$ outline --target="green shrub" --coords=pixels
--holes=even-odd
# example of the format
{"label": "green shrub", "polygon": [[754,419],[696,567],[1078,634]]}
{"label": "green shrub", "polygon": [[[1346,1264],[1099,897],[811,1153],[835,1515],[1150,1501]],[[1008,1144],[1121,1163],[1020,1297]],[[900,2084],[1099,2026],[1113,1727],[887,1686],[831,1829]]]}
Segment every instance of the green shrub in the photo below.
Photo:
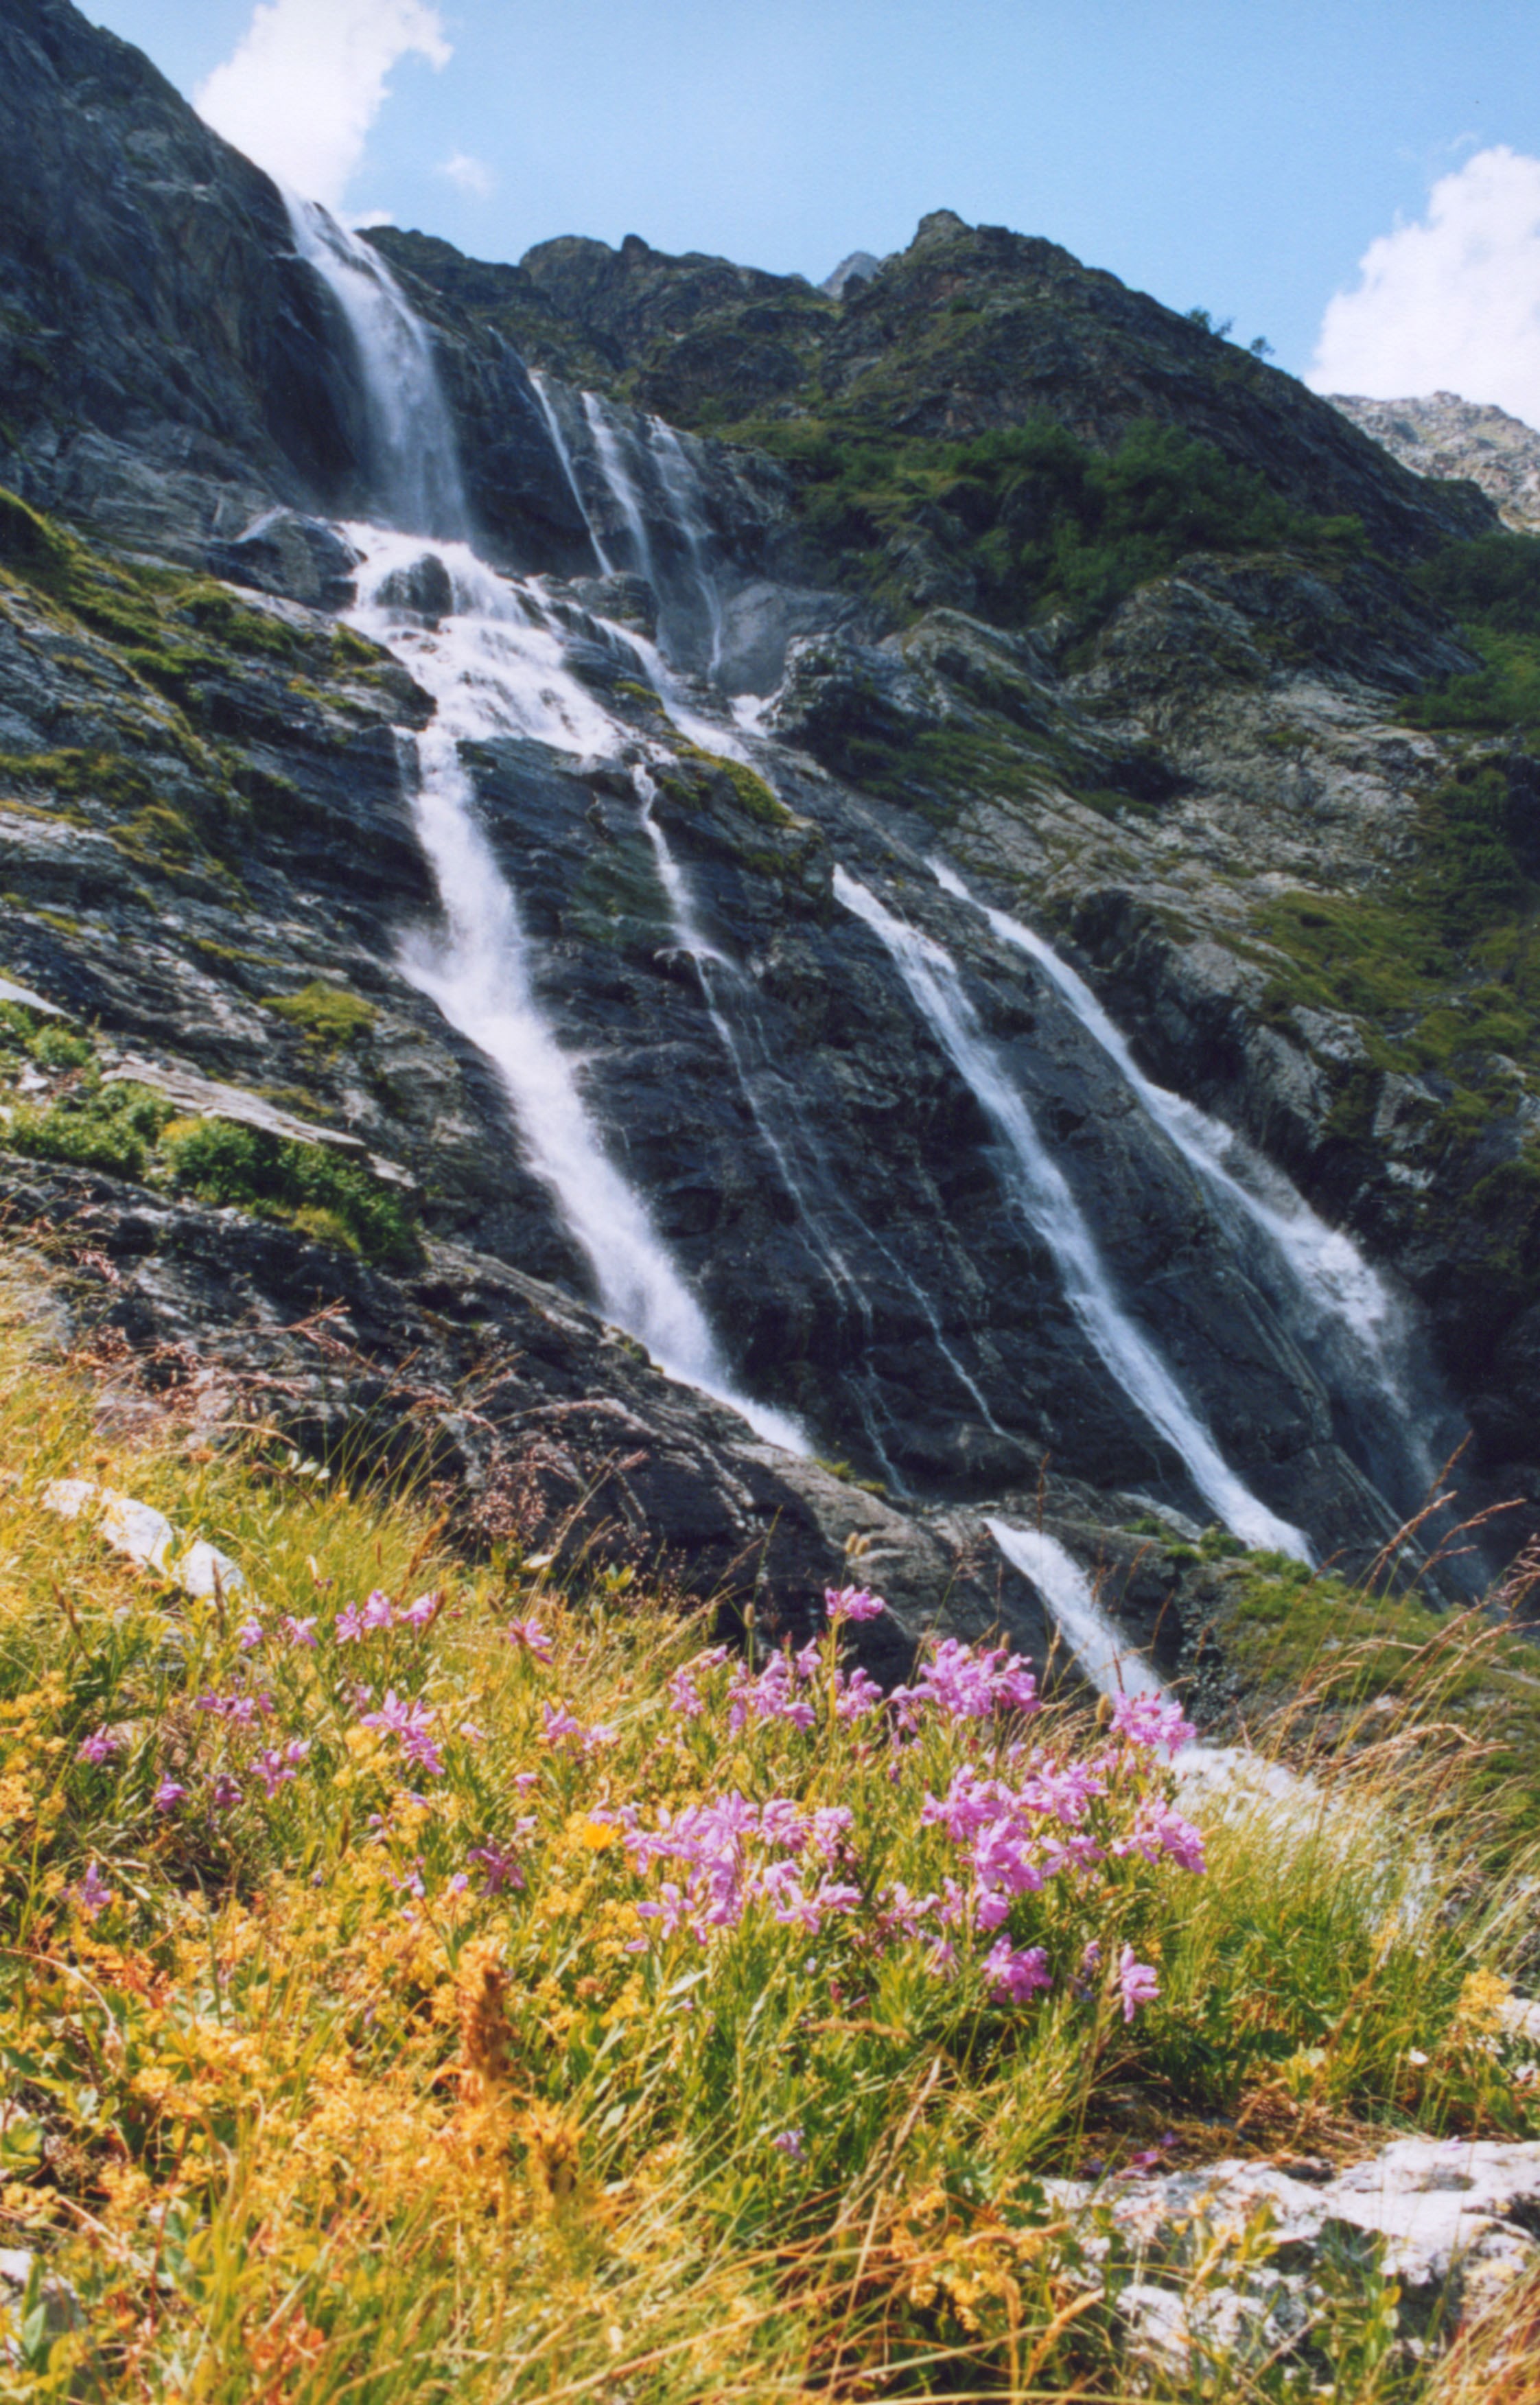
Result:
{"label": "green shrub", "polygon": [[92,1048],[88,1038],[74,1035],[55,1022],[46,1022],[30,1042],[28,1048],[34,1059],[43,1067],[56,1072],[86,1067],[92,1059]]}
{"label": "green shrub", "polygon": [[255,1128],[214,1118],[181,1121],[167,1129],[161,1156],[172,1186],[207,1202],[281,1218],[314,1236],[377,1261],[409,1261],[418,1256],[418,1239],[399,1198],[379,1184],[363,1165],[326,1146],[279,1139]]}
{"label": "green shrub", "polygon": [[8,1148],[34,1157],[139,1180],[146,1175],[151,1149],[172,1113],[169,1104],[149,1090],[128,1083],[108,1085],[89,1081],[57,1098],[49,1106],[18,1104],[1,1139]]}
{"label": "green shrub", "polygon": [[334,1051],[364,1033],[372,1025],[377,1014],[372,1005],[345,990],[313,981],[294,994],[264,997],[264,1006],[301,1030],[306,1039]]}
{"label": "green shrub", "polygon": [[755,421],[734,431],[784,459],[795,478],[803,526],[834,574],[900,600],[886,548],[895,537],[920,530],[974,575],[987,615],[1015,624],[1066,605],[1085,623],[1102,618],[1128,593],[1195,549],[1243,552],[1285,545],[1334,557],[1363,548],[1359,523],[1302,513],[1273,493],[1260,473],[1232,465],[1212,446],[1154,422],[1135,426],[1111,454],[1098,453],[1047,415],[960,443],[906,436],[867,422],[831,415],[824,420]]}

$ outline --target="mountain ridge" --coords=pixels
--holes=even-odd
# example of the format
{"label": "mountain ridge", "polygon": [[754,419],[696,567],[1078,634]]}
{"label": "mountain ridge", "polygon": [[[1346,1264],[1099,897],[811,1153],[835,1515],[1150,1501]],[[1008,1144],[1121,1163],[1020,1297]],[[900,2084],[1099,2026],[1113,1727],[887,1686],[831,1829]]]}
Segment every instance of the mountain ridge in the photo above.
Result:
{"label": "mountain ridge", "polygon": [[[1480,495],[1429,488],[1310,395],[1143,296],[1029,238],[968,228],[946,211],[844,302],[730,264],[557,241],[500,270],[424,237],[371,237],[430,330],[480,543],[511,593],[509,624],[539,628],[549,689],[576,719],[597,710],[599,752],[539,739],[518,720],[459,742],[457,760],[517,898],[559,1050],[691,1290],[724,1336],[735,1378],[777,1410],[801,1415],[844,1487],[847,1534],[868,1524],[853,1478],[887,1488],[883,1536],[917,1626],[951,1591],[983,1601],[984,1508],[1037,1495],[1084,1552],[1116,1564],[1134,1617],[1167,1614],[1171,1643],[1185,1623],[1191,1566],[1166,1554],[1135,1576],[1141,1512],[1193,1526],[1203,1503],[1153,1424],[1088,1340],[1082,1306],[1004,1172],[1000,1125],[840,900],[835,867],[952,963],[994,1075],[1031,1100],[1055,1172],[1093,1233],[1123,1327],[1154,1336],[1267,1511],[1365,1561],[1390,1526],[1371,1435],[1257,1249],[1154,1129],[1125,1073],[981,911],[937,885],[926,863],[938,850],[984,903],[1052,936],[1128,1030],[1143,1069],[1229,1125],[1419,1298],[1412,1375],[1436,1421],[1435,1357],[1477,1426],[1476,1491],[1540,1492],[1527,1399],[1540,1391],[1540,1255],[1527,1151],[1536,1071],[1533,1001],[1470,949],[1467,839],[1487,865],[1478,889],[1521,978],[1533,781],[1528,752],[1505,738],[1442,733],[1405,712],[1481,674],[1481,655],[1425,579],[1452,543],[1480,545],[1495,524]],[[270,1231],[238,1280],[255,1324],[273,1331],[297,1293],[327,1310],[355,1275],[327,1246],[357,1249],[393,1222],[304,1143],[247,1120],[171,1120],[156,1094],[219,1084],[404,1172],[425,1271],[380,1259],[414,1325],[413,1275],[475,1319],[473,1257],[535,1278],[590,1336],[571,1391],[559,1343],[538,1406],[507,1386],[535,1495],[557,1522],[596,1481],[614,1502],[618,1546],[648,1540],[710,1580],[751,1557],[790,1611],[813,1602],[840,1558],[827,1470],[767,1470],[716,1407],[607,1389],[592,1270],[481,1051],[403,969],[403,942],[442,921],[415,813],[413,744],[439,713],[408,663],[427,663],[470,615],[469,564],[443,529],[425,529],[388,593],[389,642],[351,609],[367,531],[354,520],[377,490],[361,365],[333,292],[297,257],[273,188],[51,0],[50,52],[0,7],[18,76],[31,78],[34,148],[57,129],[83,190],[121,194],[91,238],[155,246],[154,220],[133,209],[145,111],[161,116],[155,206],[197,225],[210,172],[230,207],[251,196],[233,248],[183,247],[187,307],[227,312],[227,391],[212,397],[182,373],[149,276],[128,356],[151,359],[135,412],[115,415],[99,368],[63,349],[5,435],[5,888],[12,900],[1,970],[75,1016],[71,1035],[17,1020],[8,1038],[11,1132],[19,1150],[118,1183],[51,1207],[96,1216],[108,1259],[201,1245],[199,1211],[254,1214]],[[284,450],[266,380],[264,295],[288,294],[335,450],[312,460]],[[197,1321],[175,1282],[121,1269],[81,1305],[146,1357],[189,1344]],[[331,1434],[383,1415],[387,1444],[399,1369],[350,1368],[319,1422]],[[1043,1619],[1027,1582],[995,1565],[992,1593],[1034,1642]],[[682,940],[659,843],[708,932]],[[274,1333],[259,1380],[309,1389]],[[73,341],[117,356],[117,330],[85,316]],[[449,1429],[455,1375],[445,1368],[427,1417]],[[124,77],[124,108],[87,105],[97,80]]]}

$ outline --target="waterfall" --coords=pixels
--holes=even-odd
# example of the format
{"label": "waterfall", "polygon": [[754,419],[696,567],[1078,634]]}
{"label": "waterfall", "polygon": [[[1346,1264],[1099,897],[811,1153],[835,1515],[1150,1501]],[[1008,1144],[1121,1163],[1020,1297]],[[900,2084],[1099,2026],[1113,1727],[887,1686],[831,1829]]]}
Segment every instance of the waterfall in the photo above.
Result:
{"label": "waterfall", "polygon": [[1014,1163],[1013,1190],[1029,1221],[1054,1257],[1067,1299],[1098,1355],[1122,1390],[1182,1459],[1194,1485],[1225,1525],[1246,1542],[1309,1559],[1309,1548],[1302,1533],[1269,1511],[1229,1468],[1165,1363],[1124,1311],[1100,1259],[1091,1232],[1061,1174],[1041,1142],[1029,1111],[989,1046],[946,951],[889,913],[842,867],[835,867],[833,886],[837,899],[876,934],[893,960],[913,999],[1002,1140]]}
{"label": "waterfall", "polygon": [[724,633],[724,617],[719,585],[709,568],[707,551],[709,533],[703,508],[699,478],[676,430],[656,416],[649,420],[649,436],[658,465],[662,483],[682,537],[707,614],[711,648],[706,674],[714,679],[721,665]]}
{"label": "waterfall", "polygon": [[468,531],[469,515],[451,419],[444,405],[427,331],[413,313],[385,264],[372,247],[341,226],[321,205],[285,194],[297,248],[328,285],[341,307],[357,346],[374,456],[371,480],[379,507],[394,526],[419,533],[458,537]]}
{"label": "waterfall", "polygon": [[[1217,1816],[1261,1812],[1274,1825],[1301,1837],[1317,1831],[1344,1847],[1367,1826],[1390,1841],[1393,1835],[1373,1799],[1333,1798],[1312,1779],[1242,1745],[1217,1746],[1196,1740],[1179,1750],[1172,1764],[1185,1800]],[[993,1517],[984,1522],[1002,1554],[1031,1582],[1088,1680],[1103,1696],[1147,1695],[1169,1704],[1176,1698],[1142,1653],[1129,1643],[1101,1605],[1089,1579],[1062,1544],[1044,1532],[1022,1529]]]}
{"label": "waterfall", "polygon": [[[1254,1154],[1234,1131],[1150,1078],[1137,1066],[1127,1040],[1085,982],[1032,928],[977,899],[947,863],[933,857],[928,865],[943,890],[980,912],[1000,939],[1037,962],[1081,1025],[1113,1063],[1139,1104],[1208,1188],[1231,1231],[1252,1235],[1253,1273],[1308,1354],[1316,1357],[1331,1393],[1352,1405],[1370,1456],[1380,1456],[1376,1474],[1406,1511],[1417,1508],[1430,1490],[1438,1465],[1417,1428],[1399,1356],[1405,1345],[1405,1309],[1347,1235],[1323,1222],[1282,1173]],[[1385,1457],[1393,1450],[1402,1456],[1386,1470]]]}
{"label": "waterfall", "polygon": [[[708,941],[699,924],[688,878],[674,855],[656,815],[657,786],[649,770],[639,766],[634,772],[643,828],[652,848],[679,948],[691,958],[712,1027],[730,1062],[758,1133],[775,1163],[784,1190],[792,1202],[805,1240],[839,1301],[860,1318],[868,1349],[875,1330],[870,1299],[829,1234],[802,1174],[764,1104],[759,1080],[753,1076],[733,1020],[716,992],[720,977],[741,1007],[746,981],[740,969]],[[887,1484],[897,1494],[910,1492],[882,1442],[863,1379],[859,1394],[863,1430]]]}
{"label": "waterfall", "polygon": [[1036,1587],[1085,1673],[1101,1695],[1149,1694],[1168,1700],[1169,1692],[1151,1666],[1129,1643],[1101,1606],[1086,1576],[1062,1544],[1046,1533],[1021,1529],[993,1517],[984,1522],[1003,1555]]}
{"label": "waterfall", "polygon": [[432,724],[414,739],[418,770],[413,805],[418,836],[438,884],[444,922],[441,934],[411,938],[403,952],[403,973],[494,1065],[512,1103],[530,1161],[587,1259],[606,1314],[644,1344],[662,1369],[738,1411],[766,1441],[805,1452],[807,1439],[791,1417],[758,1404],[737,1390],[701,1307],[686,1287],[638,1195],[606,1154],[581,1092],[575,1062],[559,1045],[535,992],[530,947],[514,894],[477,819],[473,789],[459,751],[463,742],[516,734],[580,755],[615,752],[622,731],[565,666],[560,640],[539,618],[539,608],[459,543],[435,546],[452,584],[454,609],[431,628],[397,597],[423,554],[419,541],[377,528],[353,526],[349,536],[364,556],[353,624],[392,650],[439,705]]}
{"label": "waterfall", "polygon": [[614,564],[601,541],[580,485],[569,445],[543,374],[531,371],[529,380],[541,410],[554,451],[582,520],[601,574],[608,576],[614,572]]}
{"label": "waterfall", "polygon": [[598,395],[588,391],[582,396],[584,412],[602,474],[624,521],[636,556],[634,569],[658,592],[658,582],[653,556],[635,477],[625,457],[622,437]]}
{"label": "waterfall", "polygon": [[[670,1374],[737,1410],[766,1442],[805,1452],[801,1426],[737,1392],[705,1314],[677,1271],[643,1202],[607,1156],[581,1092],[575,1062],[562,1049],[539,1002],[519,904],[477,820],[472,785],[460,755],[461,742],[517,734],[578,754],[614,754],[629,738],[567,667],[562,645],[537,599],[497,575],[460,540],[434,546],[452,590],[452,610],[427,617],[412,606],[412,582],[425,556],[414,533],[463,533],[467,518],[453,435],[427,336],[377,256],[314,204],[289,202],[297,245],[333,291],[354,330],[377,448],[381,500],[395,526],[349,528],[362,557],[354,622],[399,657],[438,705],[432,724],[414,738],[416,831],[438,884],[444,929],[407,942],[402,970],[496,1068],[510,1097],[534,1169],[590,1265],[604,1309]],[[572,472],[548,398],[537,386],[560,456]]]}

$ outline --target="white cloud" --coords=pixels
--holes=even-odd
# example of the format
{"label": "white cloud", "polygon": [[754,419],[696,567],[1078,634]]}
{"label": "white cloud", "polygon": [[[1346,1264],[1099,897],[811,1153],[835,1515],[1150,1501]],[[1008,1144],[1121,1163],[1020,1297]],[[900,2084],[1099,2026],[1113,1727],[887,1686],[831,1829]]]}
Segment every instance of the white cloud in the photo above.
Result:
{"label": "white cloud", "polygon": [[484,199],[490,197],[496,187],[496,178],[492,170],[482,161],[469,154],[458,152],[441,163],[438,171],[463,191],[475,197]]}
{"label": "white cloud", "polygon": [[1540,160],[1500,146],[1483,150],[1433,186],[1423,221],[1400,225],[1372,244],[1360,263],[1360,283],[1328,304],[1309,381],[1317,390],[1397,400],[1447,389],[1477,402],[1492,402],[1540,428]]}
{"label": "white cloud", "polygon": [[441,68],[452,55],[439,8],[429,0],[260,0],[234,54],[209,76],[194,98],[204,120],[248,156],[302,195],[338,210],[387,91],[389,73],[404,56],[416,55]]}

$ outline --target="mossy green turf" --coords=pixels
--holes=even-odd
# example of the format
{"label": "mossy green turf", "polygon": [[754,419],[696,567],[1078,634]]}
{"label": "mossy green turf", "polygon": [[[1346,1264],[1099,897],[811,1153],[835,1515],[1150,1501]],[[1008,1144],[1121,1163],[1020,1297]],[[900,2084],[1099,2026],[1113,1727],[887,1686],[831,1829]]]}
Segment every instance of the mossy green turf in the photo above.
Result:
{"label": "mossy green turf", "polygon": [[49,1021],[35,1028],[32,1014],[20,1005],[0,1006],[0,1082],[26,1058],[70,1079],[46,1104],[12,1099],[7,1123],[0,1124],[0,1146],[28,1156],[161,1185],[205,1202],[282,1220],[314,1238],[381,1263],[409,1264],[420,1258],[421,1246],[412,1212],[399,1194],[376,1179],[365,1165],[324,1144],[280,1138],[244,1124],[207,1118],[179,1119],[166,1098],[129,1080],[105,1082],[96,1069],[93,1043]]}

